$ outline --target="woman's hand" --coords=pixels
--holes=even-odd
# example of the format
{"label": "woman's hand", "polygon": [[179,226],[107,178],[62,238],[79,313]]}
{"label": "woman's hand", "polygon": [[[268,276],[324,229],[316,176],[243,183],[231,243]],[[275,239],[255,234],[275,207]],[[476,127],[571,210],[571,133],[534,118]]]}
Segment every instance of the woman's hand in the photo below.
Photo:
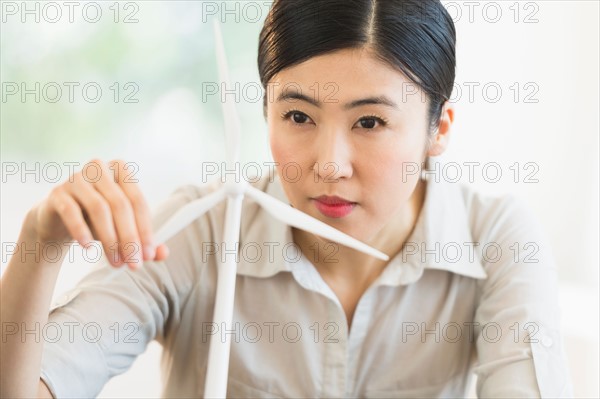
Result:
{"label": "woman's hand", "polygon": [[113,266],[118,267],[126,263],[133,269],[140,267],[143,260],[162,260],[168,256],[168,248],[163,244],[157,246],[153,241],[151,215],[147,204],[136,182],[129,181],[125,161],[110,161],[107,166],[101,160],[95,159],[85,165],[81,171],[70,176],[69,180],[55,187],[48,197],[34,207],[26,221],[26,227],[33,231],[40,245],[52,242],[64,243],[73,239],[83,246],[89,246],[92,240],[100,240],[107,257]]}

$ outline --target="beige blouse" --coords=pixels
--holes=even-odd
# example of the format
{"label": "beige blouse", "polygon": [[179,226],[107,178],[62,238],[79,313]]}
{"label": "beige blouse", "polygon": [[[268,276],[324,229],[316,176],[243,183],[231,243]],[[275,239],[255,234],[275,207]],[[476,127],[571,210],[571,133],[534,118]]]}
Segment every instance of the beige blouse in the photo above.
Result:
{"label": "beige blouse", "polygon": [[[276,220],[247,197],[243,204],[233,328],[228,330],[212,322],[218,264],[221,258],[234,254],[236,248],[226,248],[222,242],[225,201],[166,242],[172,252],[165,261],[145,262],[141,270],[127,271],[109,281],[110,266],[102,264],[52,305],[48,324],[60,332],[45,338],[41,377],[56,397],[96,397],[110,378],[126,371],[153,338],[162,344],[163,397],[203,397],[210,339],[232,339],[227,397],[464,397],[473,373],[477,375],[478,397],[573,397],[560,331],[556,267],[547,240],[531,212],[514,196],[485,196],[464,185],[428,180],[424,206],[402,252],[394,257],[357,303],[350,333],[340,302],[309,260],[311,254],[303,254],[293,242],[290,227]],[[187,185],[176,189],[154,214],[155,230],[181,206],[216,189],[221,183],[217,180],[203,186]],[[287,203],[278,175],[266,175],[253,185]]]}

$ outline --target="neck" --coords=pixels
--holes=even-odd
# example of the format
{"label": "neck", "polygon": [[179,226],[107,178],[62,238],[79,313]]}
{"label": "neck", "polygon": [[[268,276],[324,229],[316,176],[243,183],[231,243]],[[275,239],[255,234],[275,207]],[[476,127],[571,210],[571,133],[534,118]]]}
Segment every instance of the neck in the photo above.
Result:
{"label": "neck", "polygon": [[[294,241],[300,248],[305,256],[313,263],[320,274],[336,281],[350,282],[359,286],[367,286],[379,276],[389,261],[382,261],[371,256],[342,245],[333,244],[328,240],[304,231],[292,228]],[[406,241],[412,232],[424,203],[426,185],[425,181],[420,180],[410,199],[406,204],[371,240],[365,241],[366,244],[387,254],[391,259],[401,251]]]}

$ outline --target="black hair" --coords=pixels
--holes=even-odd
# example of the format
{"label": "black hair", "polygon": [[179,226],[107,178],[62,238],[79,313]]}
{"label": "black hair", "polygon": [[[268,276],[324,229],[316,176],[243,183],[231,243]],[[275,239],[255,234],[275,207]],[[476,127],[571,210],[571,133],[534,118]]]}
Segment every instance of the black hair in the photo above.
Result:
{"label": "black hair", "polygon": [[258,53],[258,69],[264,92],[264,111],[266,116],[267,85],[278,72],[316,56],[343,49],[362,48],[372,50],[376,57],[402,73],[425,93],[429,102],[428,121],[431,133],[437,131],[444,102],[450,98],[454,84],[456,60],[455,53],[456,31],[451,17],[439,0],[274,0],[261,32]]}

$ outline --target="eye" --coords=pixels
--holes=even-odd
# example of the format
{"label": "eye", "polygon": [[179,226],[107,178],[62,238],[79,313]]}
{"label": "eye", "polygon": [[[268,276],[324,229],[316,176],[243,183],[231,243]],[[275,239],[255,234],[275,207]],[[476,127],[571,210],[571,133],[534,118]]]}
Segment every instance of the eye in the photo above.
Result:
{"label": "eye", "polygon": [[364,128],[370,130],[374,129],[375,125],[375,123],[379,123],[380,126],[383,127],[387,125],[389,123],[384,118],[374,115],[370,115],[362,118],[357,122],[361,124],[360,128]]}
{"label": "eye", "polygon": [[289,110],[291,111],[284,112],[281,116],[283,120],[287,120],[291,118],[292,123],[300,125],[305,123],[306,121],[311,119],[307,116],[307,115],[300,111],[296,110]]}

